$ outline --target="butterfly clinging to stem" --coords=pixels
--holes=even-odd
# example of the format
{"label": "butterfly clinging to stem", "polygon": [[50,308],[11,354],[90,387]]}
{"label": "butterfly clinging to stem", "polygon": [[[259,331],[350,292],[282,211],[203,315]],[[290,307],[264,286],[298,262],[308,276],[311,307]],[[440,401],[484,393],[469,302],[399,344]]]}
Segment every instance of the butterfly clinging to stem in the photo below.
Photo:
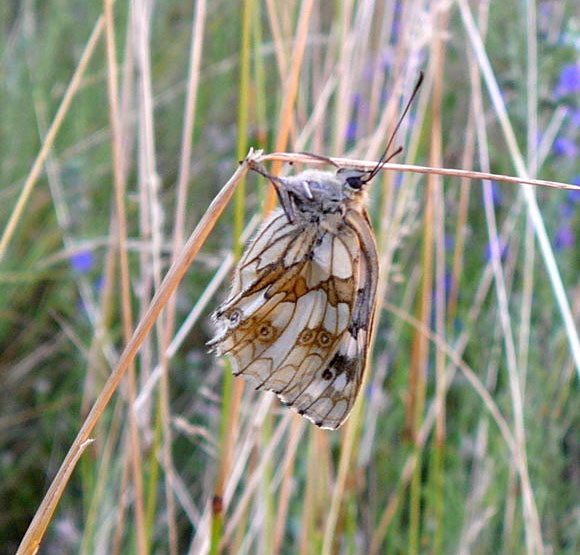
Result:
{"label": "butterfly clinging to stem", "polygon": [[[286,404],[321,428],[336,429],[347,419],[359,392],[367,360],[374,316],[379,267],[374,235],[366,209],[368,184],[391,158],[402,151],[402,147],[389,154],[394,137],[422,82],[421,74],[410,99],[378,163],[371,171],[339,166],[335,173],[309,169],[289,178],[270,175],[261,164],[252,160],[250,167],[268,179],[275,188],[281,207],[270,215],[243,254],[235,271],[230,295],[214,314],[217,330],[216,337],[209,343],[218,355],[229,355],[233,362],[235,375],[241,375],[251,381],[256,388],[272,391]],[[311,155],[335,165],[329,158]]]}

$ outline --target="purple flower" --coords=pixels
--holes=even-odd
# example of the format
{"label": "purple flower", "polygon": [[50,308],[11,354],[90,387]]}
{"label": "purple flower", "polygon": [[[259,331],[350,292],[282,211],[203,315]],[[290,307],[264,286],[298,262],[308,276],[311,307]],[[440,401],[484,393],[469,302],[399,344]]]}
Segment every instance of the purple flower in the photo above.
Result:
{"label": "purple flower", "polygon": [[565,137],[561,137],[556,139],[553,145],[553,150],[556,155],[564,156],[570,158],[575,158],[578,154],[578,145],[572,140]]}
{"label": "purple flower", "polygon": [[497,207],[501,204],[501,188],[495,181],[491,181],[492,199],[494,206]]}
{"label": "purple flower", "polygon": [[356,140],[357,132],[357,121],[356,119],[352,119],[349,123],[347,127],[346,133],[346,137],[347,141],[352,141]]}
{"label": "purple flower", "polygon": [[[576,189],[578,190],[569,190],[567,196],[567,200],[571,205],[575,204],[580,203],[580,189]],[[580,186],[580,176],[577,176],[573,178],[572,183],[577,186]]]}
{"label": "purple flower", "polygon": [[387,90],[385,89],[381,91],[380,97],[380,101],[381,105],[383,105],[387,102],[389,98],[389,94]]}
{"label": "purple flower", "polygon": [[358,124],[358,118],[361,112],[363,101],[361,94],[357,92],[354,95],[352,101],[352,110],[353,114],[351,119],[347,127],[346,133],[346,137],[347,141],[352,141],[356,140]]}
{"label": "purple flower", "polygon": [[385,73],[389,72],[391,68],[393,55],[391,51],[389,50],[385,50],[381,55],[381,64],[382,68]]}
{"label": "purple flower", "polygon": [[453,284],[453,276],[450,272],[446,272],[445,275],[445,293],[446,297],[448,296],[452,288]]}
{"label": "purple flower", "polygon": [[575,239],[571,226],[567,225],[563,225],[563,226],[559,228],[556,234],[555,241],[555,248],[559,250],[571,247],[574,245]]}
{"label": "purple flower", "polygon": [[554,90],[555,96],[559,98],[564,96],[576,94],[576,93],[580,92],[580,65],[574,64],[569,64],[571,65],[564,66],[560,73],[559,80]]}
{"label": "purple flower", "polygon": [[94,259],[93,255],[91,251],[80,251],[70,256],[70,262],[72,267],[76,272],[81,273],[88,273],[92,268],[94,263]]}
{"label": "purple flower", "polygon": [[[500,238],[498,246],[500,253],[500,257],[503,262],[508,254],[508,245]],[[485,256],[486,260],[490,260],[492,256],[492,247],[491,243],[487,243],[485,250]]]}
{"label": "purple flower", "polygon": [[454,247],[454,236],[449,234],[446,234],[444,239],[445,249],[451,251]]}
{"label": "purple flower", "polygon": [[544,1],[539,4],[538,9],[539,12],[541,16],[546,17],[550,17],[552,16],[553,8],[552,3],[548,1]]}
{"label": "purple flower", "polygon": [[101,275],[97,277],[94,284],[95,288],[96,291],[100,293],[103,289],[105,281],[104,277],[105,276]]}

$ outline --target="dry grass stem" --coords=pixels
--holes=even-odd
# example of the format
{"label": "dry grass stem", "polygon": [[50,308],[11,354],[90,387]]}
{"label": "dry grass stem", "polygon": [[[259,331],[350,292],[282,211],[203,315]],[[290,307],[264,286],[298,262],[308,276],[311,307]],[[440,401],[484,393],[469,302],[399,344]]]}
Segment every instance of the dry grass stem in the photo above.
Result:
{"label": "dry grass stem", "polygon": [[[0,461],[0,531],[8,550],[95,553],[287,553],[468,553],[483,547],[491,552],[568,552],[576,545],[576,501],[567,485],[576,468],[574,456],[575,390],[580,364],[577,218],[580,192],[576,165],[578,46],[571,38],[578,20],[570,2],[454,2],[247,0],[237,3],[103,0],[85,5],[74,20],[30,0],[15,9],[1,10],[0,73],[7,75],[0,92],[0,166],[5,184],[2,193],[0,337],[0,436],[8,452]],[[232,374],[232,362],[207,352],[216,306],[221,305],[231,274],[243,289],[267,257],[233,272],[251,235],[266,242],[269,231],[255,232],[276,202],[275,189],[264,177],[248,171],[256,161],[275,175],[297,175],[307,168],[372,170],[388,142],[398,151],[368,187],[368,215],[376,243],[365,233],[355,283],[378,282],[373,327],[355,347],[371,346],[356,402],[344,427],[335,432],[317,428],[282,405],[273,393],[254,390]],[[315,291],[301,281],[289,303],[306,293],[319,295],[310,315],[293,313],[272,362],[295,350],[306,317],[332,327],[332,313],[317,302],[334,305],[331,279]],[[250,307],[266,319],[276,302],[264,291],[251,291]],[[262,358],[249,329],[240,325],[240,350]],[[342,255],[332,241],[330,276],[356,249]],[[313,379],[299,395],[317,390],[318,368],[311,350]],[[267,254],[280,257],[287,236],[282,233]],[[405,109],[420,72],[425,76],[409,110]],[[37,488],[41,476],[54,477],[45,493]],[[317,245],[310,246],[312,264],[319,263]],[[306,367],[304,358],[291,381]]]}
{"label": "dry grass stem", "polygon": [[[407,172],[423,174],[435,174],[443,176],[482,180],[490,180],[521,185],[525,184],[540,187],[578,191],[580,187],[571,184],[539,179],[523,178],[477,171],[446,168],[435,168],[406,164],[384,163],[381,169],[387,171]],[[258,162],[273,161],[279,161],[289,163],[299,163],[311,165],[324,165],[324,162],[302,153],[273,153],[266,154],[259,158]],[[353,167],[363,169],[373,169],[377,163],[372,161],[330,156],[329,159],[339,166]]]}
{"label": "dry grass stem", "polygon": [[77,461],[84,448],[94,427],[99,420],[145,338],[155,324],[157,318],[176,289],[210,232],[218,218],[227,205],[233,194],[237,184],[247,172],[248,162],[261,153],[251,150],[246,159],[239,167],[212,202],[187,242],[181,254],[168,271],[149,307],[122,353],[118,363],[107,380],[50,486],[20,546],[20,553],[31,553],[41,540]]}
{"label": "dry grass stem", "polygon": [[44,139],[40,151],[37,156],[28,175],[13,211],[0,239],[0,262],[4,258],[6,251],[20,219],[41,173],[43,166],[58,133],[70,108],[72,101],[77,93],[88,65],[94,53],[104,27],[104,18],[100,17],[97,21],[87,43],[74,74],[66,90],[60,105]]}

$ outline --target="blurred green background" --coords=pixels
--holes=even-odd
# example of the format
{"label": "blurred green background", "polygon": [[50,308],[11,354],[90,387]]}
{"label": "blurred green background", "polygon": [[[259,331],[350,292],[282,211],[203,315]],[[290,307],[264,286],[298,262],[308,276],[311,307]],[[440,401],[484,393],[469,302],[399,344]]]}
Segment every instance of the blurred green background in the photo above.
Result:
{"label": "blurred green background", "polygon": [[[489,183],[488,204],[503,235],[498,240],[507,306],[498,302],[499,285],[491,269],[492,244],[482,182],[448,178],[430,187],[425,176],[389,172],[372,191],[370,212],[376,227],[385,280],[384,299],[436,331],[479,378],[517,440],[518,418],[524,429],[517,462],[481,397],[442,350],[432,343],[421,356],[422,335],[390,310],[382,310],[360,416],[352,433],[319,431],[274,402],[266,408],[268,394],[244,392],[239,409],[228,370],[206,351],[212,328],[208,317],[227,293],[227,278],[204,306],[200,317],[169,361],[168,410],[162,407],[159,381],[147,382],[158,363],[164,321],[146,342],[136,362],[137,392],[150,391],[138,411],[145,528],[139,530],[129,461],[127,385],[122,386],[92,435],[98,441],[86,451],[66,490],[41,547],[41,553],[129,553],[146,550],[154,553],[219,551],[247,553],[361,553],[537,553],[577,553],[580,548],[580,454],[578,381],[567,333],[518,185]],[[384,114],[394,120],[420,69],[427,71],[426,84],[397,141],[406,148],[397,163],[432,165],[434,144],[441,140],[440,166],[516,175],[516,166],[471,49],[473,36],[465,24],[465,2],[217,2],[149,1],[117,2],[114,6],[118,90],[123,141],[123,168],[133,322],[137,323],[170,262],[180,168],[194,17],[201,17],[201,55],[184,212],[186,234],[191,231],[249,146],[376,159],[388,135]],[[14,552],[124,343],[108,87],[110,71],[103,29],[0,263],[0,552]],[[580,13],[574,1],[514,2],[470,2],[527,171],[539,178],[579,185]],[[0,219],[4,235],[20,195],[103,7],[100,2],[22,0],[0,4]],[[236,203],[218,223],[178,291],[175,324],[177,330],[238,238],[234,210],[247,221],[260,211],[267,184],[252,176]],[[580,306],[579,191],[534,188],[551,247],[576,323]],[[294,68],[299,78],[286,142],[282,128],[282,111]],[[223,515],[210,508],[221,467],[229,486]],[[441,376],[452,376],[437,423],[444,435],[435,435],[433,409]],[[307,22],[302,60],[297,30]],[[529,476],[529,489],[522,487],[522,463]],[[338,509],[337,521],[329,528],[330,507]],[[223,460],[229,448],[239,471]],[[348,466],[345,482],[338,469],[341,459]]]}

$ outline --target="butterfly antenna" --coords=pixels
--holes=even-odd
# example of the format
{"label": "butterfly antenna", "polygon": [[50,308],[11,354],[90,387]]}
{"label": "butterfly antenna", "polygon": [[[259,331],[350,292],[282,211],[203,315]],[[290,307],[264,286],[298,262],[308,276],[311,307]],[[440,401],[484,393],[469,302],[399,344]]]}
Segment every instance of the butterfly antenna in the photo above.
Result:
{"label": "butterfly antenna", "polygon": [[275,184],[279,184],[283,182],[282,179],[269,173],[262,164],[252,160],[249,161],[249,166],[252,170],[266,178]]}
{"label": "butterfly antenna", "polygon": [[392,154],[387,157],[387,154],[402,123],[415,99],[424,79],[424,74],[421,70],[418,78],[411,96],[408,101],[392,133],[387,145],[374,169],[365,178],[365,182],[372,180],[380,170],[383,164],[387,162],[402,151],[403,147],[400,147]]}
{"label": "butterfly antenna", "polygon": [[325,156],[312,153],[308,152],[302,151],[298,153],[304,155],[305,155],[317,160],[319,160],[327,163],[328,164],[338,168],[339,166],[332,160],[328,157]]}

